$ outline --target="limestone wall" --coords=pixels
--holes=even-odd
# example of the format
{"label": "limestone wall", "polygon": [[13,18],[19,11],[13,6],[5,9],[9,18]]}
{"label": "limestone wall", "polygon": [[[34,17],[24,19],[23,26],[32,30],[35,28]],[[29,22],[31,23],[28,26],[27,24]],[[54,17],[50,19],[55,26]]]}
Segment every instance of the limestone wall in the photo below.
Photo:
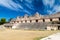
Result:
{"label": "limestone wall", "polygon": [[27,20],[27,23],[30,23],[30,20]]}
{"label": "limestone wall", "polygon": [[[47,27],[46,25],[49,23],[21,23],[15,27],[18,29],[26,29],[31,30],[29,29],[36,30],[46,30],[46,26]],[[13,25],[12,27],[14,27]]]}
{"label": "limestone wall", "polygon": [[59,21],[59,18],[53,18],[52,21]]}
{"label": "limestone wall", "polygon": [[58,30],[58,27],[56,26],[47,26],[47,30]]}
{"label": "limestone wall", "polygon": [[21,23],[21,21],[18,22]]}
{"label": "limestone wall", "polygon": [[50,19],[45,19],[45,22],[50,22]]}
{"label": "limestone wall", "polygon": [[39,20],[37,21],[39,22],[43,22],[43,20],[41,19]]}
{"label": "limestone wall", "polygon": [[32,19],[32,23],[35,23],[37,21],[33,20]]}
{"label": "limestone wall", "polygon": [[51,29],[56,30],[57,30],[57,26],[47,26],[49,22],[50,23],[52,21],[59,21],[60,19],[57,17],[52,17],[46,16],[48,17],[44,16],[38,14],[40,13],[36,12],[37,13],[33,16],[29,16],[26,14],[25,16],[21,17],[18,16],[17,18],[10,21],[10,23],[14,23],[13,24],[17,23],[20,24],[16,27],[24,29],[26,28],[27,30],[27,28],[30,29],[46,29],[47,27],[47,30],[53,30]]}
{"label": "limestone wall", "polygon": [[[27,19],[26,20],[24,19],[13,21],[9,22],[12,23],[18,23],[17,21],[19,21],[19,23],[30,23],[33,22],[31,23],[36,23],[36,20],[38,20],[38,22],[46,22],[51,22],[50,18],[46,18],[48,19],[44,19],[45,20],[43,21],[43,19]],[[54,21],[59,21],[59,18],[51,18],[53,22]],[[31,22],[29,21],[31,20]],[[21,22],[21,21],[22,21],[23,22]],[[25,22],[26,21],[28,22]]]}
{"label": "limestone wall", "polygon": [[24,23],[25,23],[25,21],[21,22]]}

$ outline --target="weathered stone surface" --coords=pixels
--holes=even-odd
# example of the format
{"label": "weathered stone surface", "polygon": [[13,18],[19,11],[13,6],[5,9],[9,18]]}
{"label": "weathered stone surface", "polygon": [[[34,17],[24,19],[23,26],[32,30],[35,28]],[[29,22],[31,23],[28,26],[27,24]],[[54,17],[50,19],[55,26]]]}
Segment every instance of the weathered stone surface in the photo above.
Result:
{"label": "weathered stone surface", "polygon": [[[26,14],[25,16],[21,17],[18,16],[16,19],[13,19],[9,22],[14,25],[12,27],[12,28],[21,29],[34,29],[43,30],[48,29],[46,30],[51,30],[53,28],[55,30],[59,29],[59,27],[58,26],[60,26],[60,25],[57,25],[56,26],[56,27],[50,22],[57,21],[59,22],[60,20],[60,13],[49,15],[44,16],[40,15],[37,11],[35,14],[36,15],[30,16],[29,16]],[[53,25],[49,26],[51,25],[48,26],[46,25],[51,24]],[[10,26],[10,25],[9,24],[9,26]],[[51,28],[51,26],[52,26],[52,27]]]}
{"label": "weathered stone surface", "polygon": [[18,29],[16,28],[21,29],[30,29],[35,30],[33,29],[38,30],[46,30],[47,26],[47,24],[50,24],[48,23],[19,23],[18,25],[16,24],[13,26],[11,27],[15,27],[14,26],[16,27],[12,29]]}
{"label": "weathered stone surface", "polygon": [[51,35],[45,38],[39,40],[60,40],[60,33],[56,33],[56,34]]}

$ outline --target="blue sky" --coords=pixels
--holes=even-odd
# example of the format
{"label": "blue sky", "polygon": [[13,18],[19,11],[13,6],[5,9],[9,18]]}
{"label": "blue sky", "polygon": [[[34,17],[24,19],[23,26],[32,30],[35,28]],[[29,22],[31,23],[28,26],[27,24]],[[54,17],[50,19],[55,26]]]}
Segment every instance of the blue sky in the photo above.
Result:
{"label": "blue sky", "polygon": [[51,14],[55,13],[60,12],[60,0],[0,0],[0,18],[6,18],[7,20],[11,18],[16,18],[18,16],[23,16],[25,14],[32,15],[36,13],[34,12],[38,12],[43,15]]}

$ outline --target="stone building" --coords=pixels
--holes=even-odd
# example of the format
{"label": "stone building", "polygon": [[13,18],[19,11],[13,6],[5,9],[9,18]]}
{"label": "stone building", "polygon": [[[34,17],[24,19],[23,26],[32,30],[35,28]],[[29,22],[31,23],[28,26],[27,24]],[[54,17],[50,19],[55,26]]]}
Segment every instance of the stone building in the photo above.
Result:
{"label": "stone building", "polygon": [[55,23],[57,24],[51,24],[53,23],[51,22],[60,21],[60,13],[52,14],[53,15],[48,15],[44,16],[40,14],[37,12],[36,12],[34,16],[28,16],[26,13],[25,16],[21,17],[19,15],[16,19],[12,19],[10,22],[10,24],[12,24],[11,28],[12,26],[12,29],[26,29],[39,30],[60,30],[60,24]]}

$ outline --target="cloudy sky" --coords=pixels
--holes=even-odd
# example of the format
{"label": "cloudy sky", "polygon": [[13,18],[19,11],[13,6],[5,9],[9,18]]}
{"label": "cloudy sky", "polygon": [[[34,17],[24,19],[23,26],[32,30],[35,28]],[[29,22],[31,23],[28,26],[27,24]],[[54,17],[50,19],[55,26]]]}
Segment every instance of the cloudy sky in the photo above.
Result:
{"label": "cloudy sky", "polygon": [[0,18],[4,18],[8,19],[11,18],[15,18],[17,16],[23,16],[25,14],[32,15],[36,13],[34,12],[38,12],[43,15],[51,14],[55,13],[60,12],[60,0],[0,0]]}

